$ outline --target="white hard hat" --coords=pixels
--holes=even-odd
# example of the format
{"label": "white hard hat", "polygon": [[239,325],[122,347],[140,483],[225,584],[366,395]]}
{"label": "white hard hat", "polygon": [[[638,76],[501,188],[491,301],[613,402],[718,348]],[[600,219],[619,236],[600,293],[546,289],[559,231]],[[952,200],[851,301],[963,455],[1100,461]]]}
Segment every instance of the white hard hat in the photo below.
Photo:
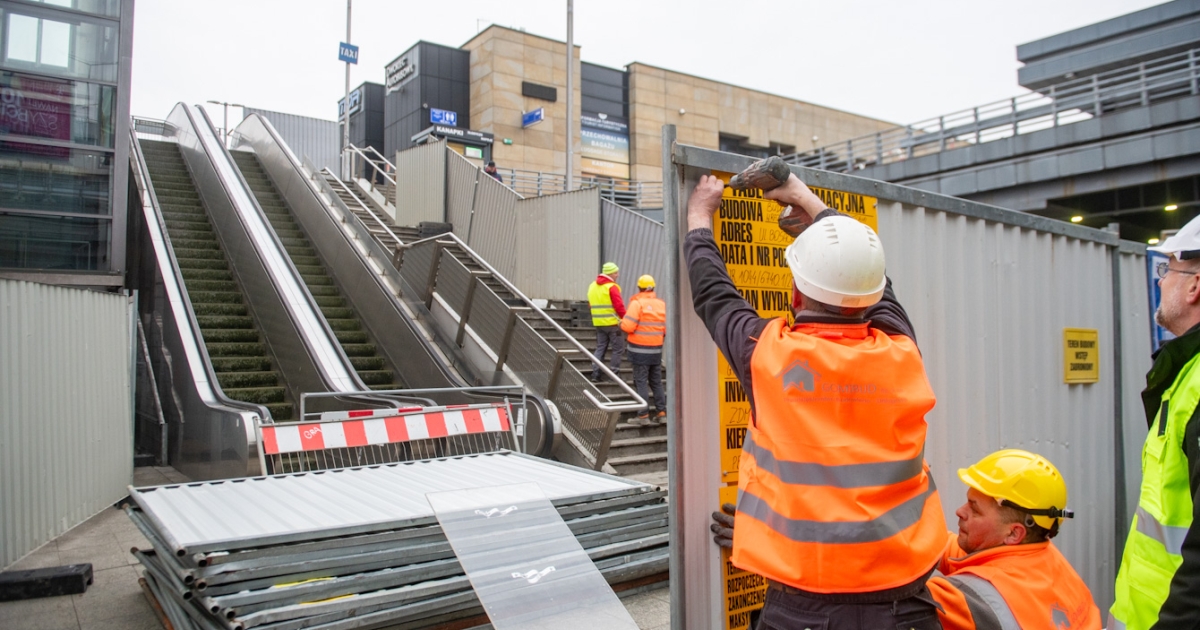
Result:
{"label": "white hard hat", "polygon": [[849,308],[860,308],[873,305],[880,300],[886,284],[884,250],[875,232],[869,227],[848,216],[835,216],[820,220],[800,234],[786,250],[786,258],[797,287],[801,293],[828,305]]}
{"label": "white hard hat", "polygon": [[1200,258],[1200,215],[1190,221],[1176,233],[1157,246],[1147,247],[1148,250],[1162,253],[1169,256],[1174,255],[1181,260]]}

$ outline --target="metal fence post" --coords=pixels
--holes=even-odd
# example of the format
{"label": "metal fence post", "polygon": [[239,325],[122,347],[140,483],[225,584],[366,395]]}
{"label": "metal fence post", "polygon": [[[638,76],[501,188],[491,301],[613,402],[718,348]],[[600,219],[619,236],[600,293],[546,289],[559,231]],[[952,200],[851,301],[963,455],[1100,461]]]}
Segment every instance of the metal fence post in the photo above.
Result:
{"label": "metal fence post", "polygon": [[875,137],[876,150],[877,158],[877,163],[883,164],[883,150],[882,135],[880,132],[876,132]]}
{"label": "metal fence post", "polygon": [[595,464],[595,470],[601,471],[607,459],[607,454],[610,448],[616,425],[620,416],[620,412],[609,412],[605,433],[597,449]]}
{"label": "metal fence post", "polygon": [[1200,82],[1198,82],[1197,69],[1195,54],[1195,49],[1188,50],[1188,65],[1190,81],[1191,93],[1194,95],[1200,93]]}
{"label": "metal fence post", "polygon": [[854,159],[853,144],[852,140],[847,140],[846,143],[847,156],[846,161],[847,161],[846,172],[853,172],[854,168]]}
{"label": "metal fence post", "polygon": [[1094,99],[1093,108],[1094,117],[1100,117],[1102,112],[1100,95],[1099,90],[1099,81],[1097,75],[1093,74],[1091,78],[1093,99]]}
{"label": "metal fence post", "polygon": [[1055,86],[1051,84],[1049,92],[1050,92],[1049,96],[1051,100],[1051,113],[1053,122],[1052,127],[1058,127],[1058,105],[1055,93]]}
{"label": "metal fence post", "polygon": [[1019,122],[1017,116],[1017,108],[1016,97],[1010,98],[1010,117],[1013,136],[1019,135]]}
{"label": "metal fence post", "polygon": [[[1121,255],[1119,243],[1111,248],[1111,267],[1113,303],[1113,336],[1114,434],[1114,449],[1115,511],[1116,515],[1115,530],[1115,566],[1120,566],[1125,541],[1128,531],[1128,509],[1126,491],[1124,449],[1123,408],[1124,400],[1123,395],[1122,352],[1123,332],[1121,324],[1122,307],[1120,274],[1121,268]],[[1110,223],[1106,229],[1119,235],[1119,223]]]}
{"label": "metal fence post", "polygon": [[551,399],[556,395],[563,367],[566,362],[566,354],[577,353],[577,350],[565,349],[560,349],[556,351],[556,358],[549,376],[547,387],[544,398]]}
{"label": "metal fence post", "polygon": [[946,140],[944,119],[944,115],[939,117],[939,151],[946,151]]}
{"label": "metal fence post", "polygon": [[979,123],[979,108],[974,106],[973,111],[973,123],[975,142],[977,144],[979,144],[981,140],[981,131]]}
{"label": "metal fence post", "polygon": [[1145,63],[1138,63],[1139,81],[1141,104],[1143,106],[1149,106],[1149,97],[1145,74]]}
{"label": "metal fence post", "polygon": [[432,254],[423,297],[423,301],[427,309],[432,307],[432,299],[436,282],[437,274],[440,264],[440,260],[442,249],[442,245],[440,241],[434,241]]}
{"label": "metal fence post", "polygon": [[500,372],[507,360],[507,356],[511,347],[512,338],[518,316],[518,311],[524,311],[531,310],[526,307],[512,307],[509,311],[504,328],[504,332],[501,344],[497,354],[496,372]]}

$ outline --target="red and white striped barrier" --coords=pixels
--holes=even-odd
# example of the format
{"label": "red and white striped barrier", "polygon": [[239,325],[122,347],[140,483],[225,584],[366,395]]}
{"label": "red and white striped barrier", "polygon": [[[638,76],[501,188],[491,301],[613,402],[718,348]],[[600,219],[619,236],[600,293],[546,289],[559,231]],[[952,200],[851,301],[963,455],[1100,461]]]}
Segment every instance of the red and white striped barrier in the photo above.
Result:
{"label": "red and white striped barrier", "polygon": [[[491,405],[461,405],[441,407],[374,410],[363,410],[374,414],[382,411],[386,416],[349,419],[353,416],[316,423],[301,423],[278,425],[265,425],[261,427],[263,453],[267,455],[395,443],[443,437],[510,430],[508,410],[503,404]],[[358,412],[328,412],[332,416],[353,414]]]}

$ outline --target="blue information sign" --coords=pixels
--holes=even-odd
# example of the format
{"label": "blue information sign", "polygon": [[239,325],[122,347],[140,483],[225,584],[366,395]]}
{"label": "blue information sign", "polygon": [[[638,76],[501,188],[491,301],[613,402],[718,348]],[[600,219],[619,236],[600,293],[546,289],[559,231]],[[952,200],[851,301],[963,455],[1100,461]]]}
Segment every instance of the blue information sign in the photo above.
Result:
{"label": "blue information sign", "polygon": [[457,126],[457,113],[453,111],[443,110],[435,108],[430,108],[430,124],[439,124],[451,126]]}
{"label": "blue information sign", "polygon": [[544,108],[538,108],[538,109],[522,114],[522,127],[525,128],[531,126],[544,120]]}
{"label": "blue information sign", "polygon": [[339,61],[354,64],[358,63],[359,47],[344,42],[339,44]]}

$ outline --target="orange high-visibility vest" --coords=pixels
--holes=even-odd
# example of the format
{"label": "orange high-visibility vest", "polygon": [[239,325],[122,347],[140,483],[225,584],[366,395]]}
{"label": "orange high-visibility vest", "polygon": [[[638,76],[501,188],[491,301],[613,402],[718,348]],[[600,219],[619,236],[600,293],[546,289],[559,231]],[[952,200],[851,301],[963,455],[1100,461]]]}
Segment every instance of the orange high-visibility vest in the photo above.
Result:
{"label": "orange high-visibility vest", "polygon": [[636,346],[650,348],[652,352],[660,352],[664,341],[666,330],[666,311],[665,302],[657,297],[653,291],[644,291],[637,294],[631,301],[630,306],[620,324],[621,330],[627,333],[630,352],[637,352]]}
{"label": "orange high-visibility vest", "polygon": [[789,329],[782,318],[769,322],[758,340],[750,364],[755,413],[745,441],[739,467],[739,490],[732,564],[795,588],[818,593],[854,593],[880,591],[910,584],[932,570],[944,548],[946,530],[938,495],[923,457],[926,429],[925,415],[936,403],[915,343],[905,336],[891,337],[862,323],[834,325],[803,323]]}
{"label": "orange high-visibility vest", "polygon": [[954,534],[939,568],[940,572],[927,582],[933,598],[939,605],[939,616],[945,630],[975,630],[979,628],[1000,628],[1098,630],[1102,627],[1100,613],[1086,584],[1051,542],[1002,546],[967,554],[953,541]]}

